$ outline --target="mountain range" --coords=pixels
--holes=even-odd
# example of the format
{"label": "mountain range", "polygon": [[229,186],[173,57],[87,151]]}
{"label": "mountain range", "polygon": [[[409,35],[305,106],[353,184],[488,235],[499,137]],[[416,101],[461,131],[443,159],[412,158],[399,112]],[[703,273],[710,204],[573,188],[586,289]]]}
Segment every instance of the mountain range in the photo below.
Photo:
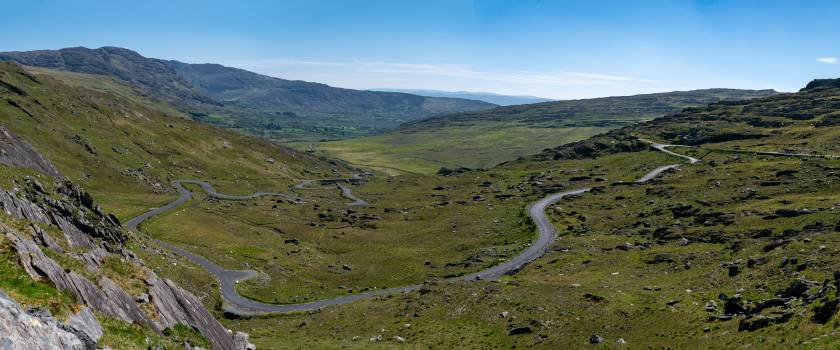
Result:
{"label": "mountain range", "polygon": [[395,127],[402,123],[439,114],[487,109],[496,106],[485,102],[456,98],[422,96],[404,93],[355,90],[332,87],[324,84],[274,78],[239,69],[213,64],[190,64],[176,61],[148,58],[128,49],[113,47],[93,49],[75,47],[63,49],[0,53],[0,61],[15,61],[23,65],[114,77],[141,90],[143,94],[173,104],[196,119],[213,124],[257,134],[266,138],[283,141],[349,137],[381,132]]}
{"label": "mountain range", "polygon": [[381,134],[353,139],[320,143],[317,148],[328,155],[339,157],[360,164],[414,172],[433,172],[442,167],[454,167],[483,168],[538,152],[544,148],[584,139],[602,132],[678,112],[686,108],[724,101],[736,101],[771,96],[779,93],[771,90],[704,89],[698,90],[574,100],[568,100],[499,107],[486,110],[442,115],[404,123],[396,129]]}

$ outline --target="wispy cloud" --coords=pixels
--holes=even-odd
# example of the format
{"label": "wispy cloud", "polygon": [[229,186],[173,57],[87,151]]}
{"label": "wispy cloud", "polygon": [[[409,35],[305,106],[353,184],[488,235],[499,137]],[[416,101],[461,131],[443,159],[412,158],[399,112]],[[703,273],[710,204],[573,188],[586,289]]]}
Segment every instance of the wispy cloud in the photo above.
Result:
{"label": "wispy cloud", "polygon": [[820,57],[822,58],[817,58],[817,61],[828,64],[834,64],[838,63],[838,58],[834,57]]}
{"label": "wispy cloud", "polygon": [[574,72],[541,72],[522,70],[490,70],[480,69],[470,65],[451,64],[400,63],[365,61],[339,62],[318,61],[287,59],[268,59],[266,60],[240,61],[232,61],[224,63],[236,66],[250,68],[273,69],[292,66],[320,66],[344,69],[368,73],[396,74],[433,76],[502,82],[507,83],[530,84],[598,85],[620,85],[628,83],[658,84],[658,81],[622,76],[592,73]]}

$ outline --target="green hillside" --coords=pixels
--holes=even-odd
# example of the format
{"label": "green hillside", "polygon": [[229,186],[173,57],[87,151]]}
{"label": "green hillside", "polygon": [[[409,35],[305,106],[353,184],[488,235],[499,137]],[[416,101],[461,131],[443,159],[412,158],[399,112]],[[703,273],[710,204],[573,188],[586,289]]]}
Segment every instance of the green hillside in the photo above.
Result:
{"label": "green hillside", "polygon": [[[314,314],[255,319],[241,322],[258,334],[258,346],[290,348],[304,344],[326,347],[404,346],[443,348],[531,347],[536,348],[689,348],[728,349],[748,345],[766,349],[831,348],[836,342],[832,335],[837,325],[838,250],[840,246],[839,159],[819,156],[839,154],[840,127],[834,121],[840,99],[840,87],[837,80],[814,83],[800,93],[766,97],[750,101],[718,103],[612,131],[482,171],[467,171],[446,176],[402,175],[412,179],[400,184],[401,191],[431,187],[443,180],[448,196],[469,192],[487,199],[467,206],[527,205],[549,193],[591,187],[591,192],[567,198],[547,210],[559,238],[544,255],[517,273],[501,280],[464,283],[429,282],[425,291],[360,301]],[[695,147],[675,147],[670,150],[702,159],[698,164],[685,164],[683,159],[656,152],[640,139],[679,143]],[[641,174],[666,163],[683,165],[646,184],[631,184]],[[429,222],[449,220],[446,213],[462,206],[451,204],[431,214]],[[764,154],[760,151],[804,153],[796,156]],[[494,213],[490,218],[504,222],[506,218]]]}
{"label": "green hillside", "polygon": [[321,143],[317,144],[317,149],[328,155],[338,157],[359,165],[394,168],[404,171],[431,173],[443,167],[485,168],[558,145],[583,139],[616,128],[678,112],[684,108],[722,101],[733,101],[773,95],[775,91],[761,90],[708,89],[691,91],[551,102],[494,108],[484,111],[439,116],[407,123],[389,133],[356,139]]}
{"label": "green hillside", "polygon": [[14,63],[2,62],[0,66],[0,95],[6,102],[0,105],[0,124],[29,142],[54,164],[61,174],[89,190],[107,210],[116,212],[120,218],[126,218],[167,201],[174,195],[168,181],[181,178],[197,178],[211,180],[221,189],[249,190],[257,186],[283,190],[298,180],[317,174],[329,176],[343,168],[295,151],[247,136],[214,128],[192,120],[177,112],[175,108],[144,98],[123,83],[106,77],[37,69],[30,73]]}

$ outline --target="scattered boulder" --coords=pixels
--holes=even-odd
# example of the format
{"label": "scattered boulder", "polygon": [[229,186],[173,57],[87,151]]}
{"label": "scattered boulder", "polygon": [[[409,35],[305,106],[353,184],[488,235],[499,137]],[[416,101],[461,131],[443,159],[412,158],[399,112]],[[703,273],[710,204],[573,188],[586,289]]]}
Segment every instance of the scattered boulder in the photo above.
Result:
{"label": "scattered boulder", "polygon": [[768,260],[767,257],[763,256],[759,256],[757,257],[753,257],[748,259],[747,263],[747,267],[750,268],[767,264]]}
{"label": "scattered boulder", "polygon": [[705,305],[705,311],[710,312],[717,312],[718,307],[717,302],[713,300],[709,300]]}
{"label": "scattered boulder", "polygon": [[707,226],[712,226],[720,224],[725,225],[729,225],[734,223],[734,215],[732,214],[717,211],[700,214],[696,216],[694,222],[700,224]]}
{"label": "scattered boulder", "polygon": [[670,253],[658,253],[646,262],[649,264],[671,263],[673,263],[674,262],[673,255]]}
{"label": "scattered boulder", "polygon": [[783,209],[778,209],[771,215],[765,218],[776,218],[781,217],[785,218],[796,217],[798,216],[812,214],[813,211],[806,209],[793,209],[781,208]]}
{"label": "scattered boulder", "polygon": [[736,263],[729,263],[727,264],[726,264],[728,272],[728,277],[734,277],[741,273],[740,266]]}
{"label": "scattered boulder", "polygon": [[724,315],[732,315],[745,314],[747,310],[744,305],[742,299],[740,295],[737,294],[731,297],[727,297],[723,296],[724,301]]}
{"label": "scattered boulder", "polygon": [[815,323],[825,324],[837,313],[840,308],[840,298],[836,297],[829,300],[825,300],[819,305],[814,308],[814,314],[812,317],[812,321],[817,322]]}
{"label": "scattered boulder", "polygon": [[529,334],[533,332],[533,330],[530,325],[514,325],[509,328],[509,335]]}
{"label": "scattered boulder", "polygon": [[460,166],[453,169],[448,168],[446,167],[442,167],[437,171],[437,175],[445,176],[449,176],[456,175],[471,171],[471,169],[464,167]]}
{"label": "scattered boulder", "polygon": [[249,342],[249,337],[248,333],[238,331],[233,334],[233,339],[235,346],[235,350],[256,350],[256,346]]}
{"label": "scattered boulder", "polygon": [[799,277],[790,284],[781,294],[782,296],[799,298],[803,297],[810,289],[820,286],[817,282],[806,279],[802,277]]}
{"label": "scattered boulder", "polygon": [[689,204],[679,204],[668,209],[672,212],[673,217],[676,218],[690,217],[695,215],[699,213],[701,209],[696,208]]}
{"label": "scattered boulder", "polygon": [[75,334],[64,329],[56,321],[45,321],[36,316],[26,313],[19,304],[0,291],[0,348],[7,349],[26,349],[49,350],[56,349],[75,350],[88,349],[87,345]]}
{"label": "scattered boulder", "polygon": [[766,253],[771,251],[777,248],[785,245],[791,242],[791,240],[775,240],[763,247],[763,251]]}
{"label": "scattered boulder", "polygon": [[601,296],[590,293],[586,293],[582,296],[584,300],[596,303],[598,303],[606,301],[606,298]]}
{"label": "scattered boulder", "polygon": [[601,336],[596,334],[590,336],[589,341],[592,344],[599,344],[603,342],[604,340],[605,339]]}
{"label": "scattered boulder", "polygon": [[743,319],[739,324],[738,331],[753,331],[770,326],[776,324],[783,323],[788,321],[792,318],[793,314],[792,312],[787,312],[777,316],[770,316],[758,315],[748,318]]}

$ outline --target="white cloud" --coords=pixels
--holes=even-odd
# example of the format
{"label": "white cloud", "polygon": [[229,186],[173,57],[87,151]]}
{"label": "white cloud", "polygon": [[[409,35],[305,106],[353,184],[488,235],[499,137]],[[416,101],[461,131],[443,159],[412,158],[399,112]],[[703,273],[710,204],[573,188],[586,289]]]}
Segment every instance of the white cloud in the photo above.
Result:
{"label": "white cloud", "polygon": [[838,63],[838,58],[834,57],[820,57],[822,58],[817,58],[817,61],[828,64],[834,64]]}
{"label": "white cloud", "polygon": [[628,83],[658,84],[658,81],[621,76],[591,73],[571,72],[540,72],[521,70],[485,70],[476,68],[470,65],[454,64],[437,64],[401,63],[363,61],[341,62],[314,61],[290,59],[268,59],[266,60],[238,61],[224,62],[230,65],[247,68],[266,69],[273,69],[292,66],[319,66],[341,68],[361,72],[372,73],[447,77],[508,83],[531,84],[595,85],[617,85]]}
{"label": "white cloud", "polygon": [[273,59],[230,60],[217,63],[284,79],[325,83],[333,86],[355,89],[370,89],[393,88],[457,91],[487,91],[508,95],[530,95],[558,99],[584,98],[640,94],[674,90],[676,87],[654,80],[601,72],[562,70],[536,70],[489,68],[464,64],[417,63],[353,60],[337,61],[285,58],[271,58]]}

